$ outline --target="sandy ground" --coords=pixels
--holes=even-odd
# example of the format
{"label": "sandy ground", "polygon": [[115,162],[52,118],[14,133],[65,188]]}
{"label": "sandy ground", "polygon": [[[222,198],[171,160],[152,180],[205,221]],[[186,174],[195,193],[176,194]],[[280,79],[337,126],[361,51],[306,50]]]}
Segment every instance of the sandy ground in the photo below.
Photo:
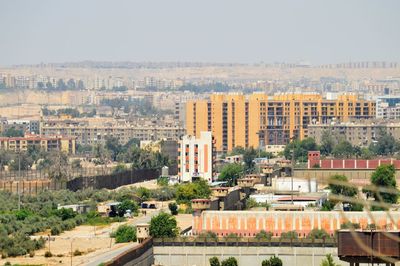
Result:
{"label": "sandy ground", "polygon": [[152,180],[148,181],[145,181],[133,184],[129,184],[129,185],[122,186],[116,189],[117,190],[124,188],[137,187],[143,187],[149,189],[155,189],[159,188],[159,187],[156,180]]}
{"label": "sandy ground", "polygon": [[[8,261],[14,264],[47,265],[51,266],[56,265],[71,265],[71,250],[72,254],[76,249],[84,253],[79,256],[72,256],[72,265],[84,265],[100,254],[129,245],[128,243],[115,244],[114,240],[108,236],[112,231],[116,230],[119,225],[126,223],[131,224],[144,217],[142,216],[132,218],[125,222],[121,223],[115,223],[105,226],[79,226],[70,231],[66,231],[58,236],[51,237],[50,246],[50,250],[53,255],[51,258],[45,258],[44,253],[49,250],[49,242],[48,240],[44,248],[35,252],[35,256],[31,259],[28,255],[15,258],[0,259],[0,265],[3,265]],[[182,230],[192,225],[192,214],[180,214],[176,216],[178,227]],[[162,206],[166,207],[169,203],[163,202]],[[46,237],[46,233],[42,233],[38,235]]]}

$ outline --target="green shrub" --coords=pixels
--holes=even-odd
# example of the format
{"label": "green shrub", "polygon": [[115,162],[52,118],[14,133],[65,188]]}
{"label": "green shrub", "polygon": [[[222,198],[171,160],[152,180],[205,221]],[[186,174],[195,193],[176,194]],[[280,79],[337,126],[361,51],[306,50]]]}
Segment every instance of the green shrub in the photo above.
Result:
{"label": "green shrub", "polygon": [[170,204],[169,202],[168,208],[169,206],[169,210],[170,210],[172,215],[177,215],[178,213],[178,207],[176,203],[175,202],[171,202]]}
{"label": "green shrub", "polygon": [[136,227],[127,225],[120,225],[115,232],[111,234],[111,237],[115,238],[115,242],[118,243],[133,242],[137,240],[136,231]]}
{"label": "green shrub", "polygon": [[298,233],[295,231],[287,231],[289,232],[285,232],[281,233],[281,239],[298,239]]}
{"label": "green shrub", "polygon": [[220,266],[220,263],[218,258],[217,257],[213,257],[209,259],[210,266]]}
{"label": "green shrub", "polygon": [[51,235],[58,235],[62,233],[63,231],[60,226],[56,225],[58,226],[52,226],[51,229]]}
{"label": "green shrub", "polygon": [[73,256],[81,256],[83,254],[80,250],[76,249],[73,253]]}
{"label": "green shrub", "polygon": [[52,257],[53,256],[51,252],[50,251],[46,251],[44,255],[44,257],[49,258],[47,257]]}
{"label": "green shrub", "polygon": [[262,230],[256,234],[255,238],[258,240],[271,240],[271,239],[273,235],[273,233],[264,231],[265,230]]}
{"label": "green shrub", "polygon": [[323,229],[313,229],[308,235],[307,237],[311,239],[328,239],[332,237]]}
{"label": "green shrub", "polygon": [[238,262],[237,261],[234,257],[229,257],[228,259],[224,260],[221,262],[221,266],[238,266]]}

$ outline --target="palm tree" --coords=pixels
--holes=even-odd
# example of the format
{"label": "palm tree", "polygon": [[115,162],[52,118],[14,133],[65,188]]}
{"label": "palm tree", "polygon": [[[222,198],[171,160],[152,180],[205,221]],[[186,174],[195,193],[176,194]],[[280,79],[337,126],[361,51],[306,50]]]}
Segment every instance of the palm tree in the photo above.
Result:
{"label": "palm tree", "polygon": [[321,266],[340,266],[340,264],[335,263],[333,258],[331,254],[327,254],[325,259],[322,261]]}

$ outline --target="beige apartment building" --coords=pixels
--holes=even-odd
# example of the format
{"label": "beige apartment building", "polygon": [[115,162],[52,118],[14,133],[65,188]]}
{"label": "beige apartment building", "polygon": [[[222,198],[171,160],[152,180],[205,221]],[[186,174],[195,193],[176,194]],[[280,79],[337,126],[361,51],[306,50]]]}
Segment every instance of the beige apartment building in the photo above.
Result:
{"label": "beige apartment building", "polygon": [[23,151],[27,151],[31,147],[35,146],[45,151],[60,151],[64,152],[68,154],[75,154],[76,150],[76,141],[74,137],[68,137],[54,136],[42,137],[38,135],[26,135],[23,137],[0,137],[0,149],[10,151],[16,152]]}
{"label": "beige apartment building", "polygon": [[72,122],[67,124],[61,123],[56,123],[50,124],[43,122],[40,129],[43,136],[59,135],[71,137],[75,137],[78,144],[86,145],[103,144],[106,142],[107,138],[112,136],[118,138],[121,144],[125,144],[130,140],[135,138],[142,141],[146,140],[150,140],[154,141],[159,140],[179,140],[185,133],[184,128],[180,126],[168,125],[132,125],[128,124],[124,125],[91,125],[79,123],[74,123]]}
{"label": "beige apartment building", "polygon": [[330,132],[337,139],[343,138],[348,141],[355,146],[362,146],[366,147],[378,138],[381,132],[387,132],[388,134],[393,136],[396,140],[400,140],[400,122],[390,123],[375,123],[371,121],[367,121],[363,122],[362,121],[358,122],[337,123],[327,124],[317,124],[309,125],[308,130],[308,137],[314,138],[318,144],[320,144],[322,135],[326,131]]}
{"label": "beige apartment building", "polygon": [[209,100],[202,100],[188,101],[186,107],[186,120],[187,134],[200,137],[200,131],[210,131],[215,139],[217,151],[229,151],[238,146],[247,147],[256,147],[268,145],[285,145],[293,138],[304,139],[308,134],[308,126],[313,123],[327,124],[333,121],[341,121],[345,122],[357,119],[369,119],[375,117],[375,102],[361,99],[353,94],[346,94],[340,95],[334,100],[325,99],[319,94],[283,94],[271,96],[261,93],[257,93],[247,96],[240,94],[212,94]]}

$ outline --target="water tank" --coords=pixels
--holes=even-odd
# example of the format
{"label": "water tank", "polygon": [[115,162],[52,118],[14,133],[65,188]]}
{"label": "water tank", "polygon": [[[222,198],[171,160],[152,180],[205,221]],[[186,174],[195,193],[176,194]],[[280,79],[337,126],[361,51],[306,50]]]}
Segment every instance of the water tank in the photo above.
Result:
{"label": "water tank", "polygon": [[169,176],[169,167],[165,166],[163,168],[162,166],[161,176]]}

